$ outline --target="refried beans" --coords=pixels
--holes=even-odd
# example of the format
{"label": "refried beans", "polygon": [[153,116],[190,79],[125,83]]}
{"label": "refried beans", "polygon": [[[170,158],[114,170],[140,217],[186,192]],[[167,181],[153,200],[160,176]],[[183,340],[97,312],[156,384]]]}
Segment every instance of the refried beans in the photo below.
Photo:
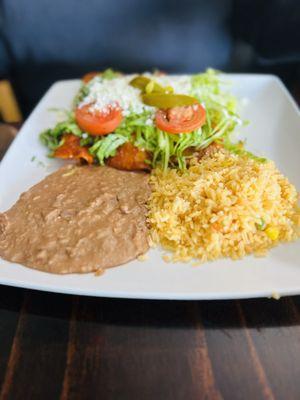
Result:
{"label": "refried beans", "polygon": [[150,194],[150,187],[148,183],[148,177],[147,173],[121,171],[108,167],[86,166],[77,166],[69,165],[48,176],[42,181],[21,195],[16,204],[7,212],[0,214],[0,256],[4,259],[47,272],[62,274],[73,273],[86,273],[119,265],[127,262],[146,252],[149,248],[146,221],[146,203]]}

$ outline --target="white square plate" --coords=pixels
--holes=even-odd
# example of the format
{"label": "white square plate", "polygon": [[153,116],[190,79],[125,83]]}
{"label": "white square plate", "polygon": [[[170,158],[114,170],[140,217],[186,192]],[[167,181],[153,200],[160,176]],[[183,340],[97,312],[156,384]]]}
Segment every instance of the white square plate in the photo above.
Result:
{"label": "white square plate", "polygon": [[[0,283],[15,286],[48,291],[86,295],[126,298],[163,299],[227,299],[272,296],[272,294],[285,295],[300,294],[300,241],[294,243],[281,245],[271,251],[266,258],[248,257],[239,261],[225,259],[195,267],[190,264],[168,264],[162,261],[160,250],[151,250],[148,262],[135,261],[123,266],[107,270],[104,275],[97,277],[93,274],[59,276],[33,270],[0,259]],[[248,99],[242,111],[242,117],[251,122],[243,131],[243,136],[247,136],[247,147],[257,154],[266,156],[274,160],[281,171],[300,189],[300,123],[299,112],[296,105],[279,79],[271,75],[231,74],[226,75],[233,83],[233,92],[240,98]],[[73,98],[81,83],[77,80],[56,82],[48,91],[25,123],[0,165],[0,211],[4,211],[14,204],[21,193],[59,167],[63,163],[46,158],[47,150],[39,143],[38,136],[43,129],[53,126],[57,118],[55,113],[48,112],[50,108],[69,108]],[[33,155],[37,158],[32,161]]]}

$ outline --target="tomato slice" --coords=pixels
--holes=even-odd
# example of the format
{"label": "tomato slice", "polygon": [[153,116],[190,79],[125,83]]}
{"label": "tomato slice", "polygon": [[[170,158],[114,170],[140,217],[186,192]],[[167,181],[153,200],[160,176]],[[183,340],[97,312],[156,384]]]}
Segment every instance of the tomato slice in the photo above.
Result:
{"label": "tomato slice", "polygon": [[92,110],[91,107],[92,104],[88,104],[75,110],[75,118],[78,125],[83,131],[88,133],[94,136],[105,135],[114,131],[118,127],[121,122],[123,118],[121,109],[118,105],[114,106],[110,105],[106,106],[106,109],[102,111]]}
{"label": "tomato slice", "polygon": [[101,73],[97,71],[93,71],[88,73],[87,73],[81,78],[84,83],[86,84],[96,76],[101,75]]}
{"label": "tomato slice", "polygon": [[191,132],[200,127],[205,123],[206,115],[205,109],[199,104],[189,106],[177,107],[165,110],[157,110],[155,118],[156,126],[163,131],[174,134]]}
{"label": "tomato slice", "polygon": [[56,149],[53,155],[55,158],[70,159],[85,160],[89,164],[93,164],[93,156],[89,152],[87,147],[80,146],[80,138],[72,134],[63,134],[63,144]]}

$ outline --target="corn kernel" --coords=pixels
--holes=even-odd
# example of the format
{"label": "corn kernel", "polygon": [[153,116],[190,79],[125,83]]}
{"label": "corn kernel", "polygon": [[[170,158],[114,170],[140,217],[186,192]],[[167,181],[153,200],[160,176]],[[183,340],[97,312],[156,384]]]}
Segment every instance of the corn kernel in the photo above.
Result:
{"label": "corn kernel", "polygon": [[172,260],[172,258],[168,255],[163,255],[162,258],[166,263],[170,263]]}
{"label": "corn kernel", "polygon": [[277,240],[279,236],[279,229],[275,227],[269,227],[265,229],[265,232],[269,238],[273,241]]}
{"label": "corn kernel", "polygon": [[137,257],[138,261],[144,262],[142,261],[147,261],[149,258],[148,254],[144,254],[140,255]]}

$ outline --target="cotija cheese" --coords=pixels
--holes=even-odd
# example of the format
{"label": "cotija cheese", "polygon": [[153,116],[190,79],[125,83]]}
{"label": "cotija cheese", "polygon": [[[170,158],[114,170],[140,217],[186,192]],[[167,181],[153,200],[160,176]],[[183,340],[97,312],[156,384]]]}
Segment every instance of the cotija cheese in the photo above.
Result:
{"label": "cotija cheese", "polygon": [[[125,75],[110,80],[104,79],[100,77],[96,77],[88,84],[89,88],[89,92],[79,105],[79,107],[89,104],[91,104],[91,110],[100,111],[103,113],[108,112],[112,108],[120,107],[125,117],[131,114],[140,114],[147,110],[154,115],[156,108],[148,106],[142,102],[140,90],[130,85],[130,81],[137,75]],[[189,94],[191,90],[191,77],[186,75],[178,76],[163,75],[161,76],[155,76],[151,74],[144,74],[164,86],[171,86],[176,94]],[[152,124],[152,120],[149,118],[149,124]]]}

